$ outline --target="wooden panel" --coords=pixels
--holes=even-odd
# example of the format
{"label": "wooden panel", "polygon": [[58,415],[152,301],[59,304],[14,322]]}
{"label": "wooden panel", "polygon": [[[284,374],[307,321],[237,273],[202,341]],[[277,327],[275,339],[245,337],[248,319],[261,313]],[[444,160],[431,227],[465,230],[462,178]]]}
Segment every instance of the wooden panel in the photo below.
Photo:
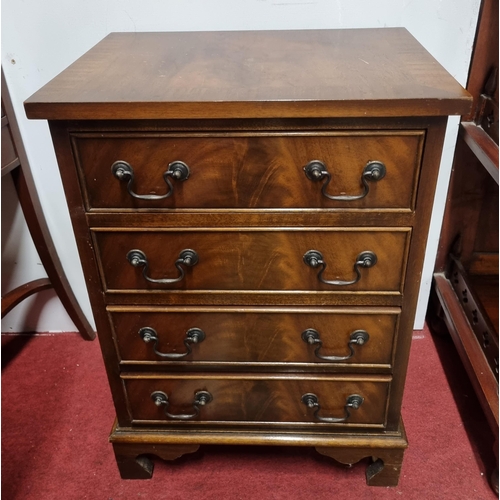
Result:
{"label": "wooden panel", "polygon": [[440,239],[440,248],[436,263],[436,270],[443,271],[446,267],[446,263],[450,252],[460,256],[461,261],[468,267],[468,263],[472,257],[474,251],[479,250],[475,245],[475,239],[479,229],[482,225],[481,216],[481,207],[485,199],[485,190],[488,190],[487,186],[491,182],[491,178],[474,154],[464,141],[462,136],[458,136],[454,158],[454,168],[450,182],[449,198],[447,204],[443,222],[443,228]]}
{"label": "wooden panel", "polygon": [[[99,231],[93,228],[100,262],[102,276],[106,290],[292,290],[331,290],[347,292],[364,291],[400,291],[402,286],[410,233],[410,229],[362,230],[321,229],[311,230],[252,230],[248,229],[219,231],[209,230],[161,231]],[[133,267],[126,259],[127,252],[139,248],[147,257],[149,264],[148,276],[154,279],[179,277],[179,271],[173,266],[183,249],[193,249],[198,253],[199,261],[194,267],[188,268],[184,280],[173,284],[159,284],[147,282],[142,273],[142,268]],[[311,249],[320,251],[327,265],[323,278],[329,280],[352,280],[357,276],[353,268],[359,254],[368,250],[375,253],[378,260],[374,267],[361,269],[361,278],[356,284],[345,286],[324,285],[317,278],[320,268],[313,269],[304,263],[303,255]]]}
{"label": "wooden panel", "polygon": [[459,301],[450,283],[442,273],[435,273],[434,278],[436,286],[435,288],[442,306],[447,327],[452,337],[458,352],[474,388],[484,412],[493,431],[498,433],[499,414],[498,382],[491,370],[474,333],[471,328]]}
{"label": "wooden panel", "polygon": [[[483,275],[469,276],[472,290],[474,291],[484,310],[491,323],[491,325],[496,332],[496,338],[498,343],[499,315],[499,285],[498,274],[494,275]],[[486,338],[482,340],[486,343]],[[496,353],[498,357],[498,349]],[[498,271],[498,265],[496,270]]]}
{"label": "wooden panel", "polygon": [[462,122],[459,130],[461,136],[474,154],[498,185],[499,181],[499,150],[498,146],[486,133],[481,127],[472,122]]}
{"label": "wooden panel", "polygon": [[[474,97],[474,105],[470,115],[464,118],[466,121],[473,120],[480,104],[480,97],[483,92],[490,70],[494,67],[498,68],[499,60],[499,46],[498,42],[499,38],[499,5],[497,0],[482,0],[472,57],[467,85],[467,90]],[[498,83],[493,96],[495,102],[498,110]]]}
{"label": "wooden panel", "polygon": [[[152,208],[373,208],[411,209],[413,205],[424,137],[424,131],[347,131],[349,132],[266,134],[199,134],[193,135],[124,133],[118,134],[72,134],[73,146],[81,174],[87,209]],[[324,180],[316,183],[306,178],[303,167],[314,159],[322,162],[333,177],[326,192],[331,196],[363,194],[364,190],[361,180],[364,168],[369,161],[380,161],[387,167],[387,175],[378,182],[368,182],[369,192],[365,198],[353,201],[332,201],[322,195],[321,190]],[[162,200],[139,200],[132,197],[126,190],[127,182],[121,182],[112,175],[111,167],[117,160],[129,162],[134,172],[133,191],[141,195],[163,195],[169,191],[163,177],[171,161],[182,161],[190,167],[190,177],[185,181],[174,181],[174,195]]]}
{"label": "wooden panel", "polygon": [[[366,365],[377,365],[379,369],[391,367],[399,309],[357,308],[348,309],[334,308],[199,308],[132,308],[108,307],[118,349],[123,364],[143,362],[160,363],[168,367],[183,365],[189,370],[193,365],[205,362],[231,364],[233,369],[241,369],[250,365],[274,365],[280,369],[286,369],[285,364],[296,363],[339,365],[348,364],[362,369]],[[333,363],[315,356],[316,345],[308,345],[301,337],[302,332],[308,329],[318,330],[322,344],[319,354],[323,356],[348,356],[350,352],[348,345],[353,331],[365,329],[370,339],[363,345],[353,345],[354,355],[350,359]],[[185,357],[173,361],[155,353],[155,349],[162,353],[186,353],[186,332],[192,328],[200,328],[205,334],[205,338],[201,343],[191,344],[192,353]],[[145,344],[138,331],[145,327],[153,328],[157,332],[158,342],[156,348],[151,341]]]}
{"label": "wooden panel", "polygon": [[301,117],[430,116],[468,113],[471,103],[470,96],[404,28],[382,29],[168,33],[112,33],[96,46],[25,102],[28,117],[60,120],[83,119],[133,119],[282,117]]}
{"label": "wooden panel", "polygon": [[[182,306],[196,306],[201,304],[209,306],[313,306],[321,305],[326,306],[360,306],[399,307],[404,303],[403,295],[398,292],[360,292],[356,293],[333,291],[256,291],[236,290],[232,291],[222,290],[171,290],[167,293],[162,290],[136,290],[132,293],[128,290],[112,290],[105,293],[103,297],[104,303],[108,305],[134,305],[165,306],[169,305]],[[411,333],[412,329],[407,327],[406,331]]]}
{"label": "wooden panel", "polygon": [[480,206],[479,219],[479,225],[476,229],[476,235],[474,243],[474,251],[469,262],[474,260],[476,253],[495,253],[497,257],[497,268],[491,273],[498,275],[499,228],[499,194],[498,185],[493,182],[487,182],[486,178],[483,185],[483,195]]}
{"label": "wooden panel", "polygon": [[165,211],[154,212],[150,211],[122,212],[89,212],[85,214],[89,227],[113,228],[118,227],[164,228],[173,227],[217,227],[221,228],[234,227],[291,227],[295,226],[304,227],[398,227],[407,227],[413,225],[415,218],[415,212],[386,212],[371,210],[361,211],[357,210],[345,211],[337,209],[314,209],[290,210],[272,209],[240,210],[228,209],[198,210],[172,209],[165,218]]}
{"label": "wooden panel", "polygon": [[476,252],[472,254],[472,257],[469,263],[468,272],[469,275],[498,275],[499,263],[499,256],[497,251],[496,253],[490,252]]}
{"label": "wooden panel", "polygon": [[[478,277],[472,282],[462,265],[459,261],[453,260],[450,267],[449,280],[461,305],[463,311],[469,323],[470,327],[482,349],[485,356],[489,363],[491,369],[498,381],[498,355],[499,351],[498,346],[498,324],[494,325],[490,320],[491,313],[498,318],[498,275],[491,277]],[[488,291],[493,292],[493,296],[489,297],[484,306],[481,300],[480,295],[477,293],[476,286],[483,290],[481,296],[488,295]],[[485,305],[489,306],[490,311],[487,311]],[[496,285],[496,292],[493,291]],[[491,281],[487,278],[493,278]]]}
{"label": "wooden panel", "polygon": [[[296,424],[322,426],[371,426],[382,427],[385,422],[386,408],[390,378],[381,376],[367,379],[357,376],[311,376],[235,375],[227,376],[199,374],[182,376],[168,375],[169,376],[124,374],[127,395],[134,423],[164,424],[185,426],[200,423],[227,424],[229,423],[279,425],[283,427],[292,427]],[[173,414],[193,412],[192,402],[197,391],[208,391],[214,399],[201,408],[199,417],[189,421],[181,422],[165,418],[164,407],[156,407],[150,396],[155,391],[163,391],[172,403],[168,410]],[[301,401],[301,397],[308,393],[314,393],[318,398],[321,408],[320,416],[329,417],[343,417],[347,396],[358,393],[365,399],[359,410],[352,410],[350,419],[346,423],[330,424],[321,423],[313,417],[314,411],[306,407]]]}

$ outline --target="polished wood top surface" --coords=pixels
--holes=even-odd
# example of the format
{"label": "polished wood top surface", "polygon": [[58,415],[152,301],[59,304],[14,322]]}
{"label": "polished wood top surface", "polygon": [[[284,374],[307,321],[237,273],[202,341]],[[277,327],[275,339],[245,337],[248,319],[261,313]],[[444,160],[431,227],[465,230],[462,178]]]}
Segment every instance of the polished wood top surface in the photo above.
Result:
{"label": "polished wood top surface", "polygon": [[93,119],[248,118],[429,116],[468,113],[472,98],[404,28],[283,31],[140,33],[112,33],[25,102],[27,117],[56,120]]}

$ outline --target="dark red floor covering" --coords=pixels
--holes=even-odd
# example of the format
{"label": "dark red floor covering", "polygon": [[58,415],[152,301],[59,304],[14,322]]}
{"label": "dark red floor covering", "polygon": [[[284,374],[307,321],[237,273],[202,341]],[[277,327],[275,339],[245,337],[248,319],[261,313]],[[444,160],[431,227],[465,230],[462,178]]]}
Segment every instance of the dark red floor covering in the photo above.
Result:
{"label": "dark red floor covering", "polygon": [[365,465],[361,463],[347,469],[307,448],[207,447],[198,456],[182,459],[173,465],[157,462],[152,481],[123,481],[119,477],[111,447],[107,441],[114,415],[98,344],[84,341],[74,334],[62,334],[47,336],[2,336],[2,497],[9,500],[156,499],[287,499],[419,499],[489,500],[495,498],[486,480],[493,466],[492,437],[449,338],[433,339],[426,330],[415,334],[412,349],[403,411],[410,447],[406,452],[399,486],[394,488],[369,488],[364,481]]}

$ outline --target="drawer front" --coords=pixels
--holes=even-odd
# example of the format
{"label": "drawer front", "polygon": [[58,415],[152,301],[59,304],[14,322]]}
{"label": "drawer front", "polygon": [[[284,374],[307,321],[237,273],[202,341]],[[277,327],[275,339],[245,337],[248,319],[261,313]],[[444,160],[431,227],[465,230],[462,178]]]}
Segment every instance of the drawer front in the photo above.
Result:
{"label": "drawer front", "polygon": [[[307,290],[395,292],[401,292],[411,229],[334,229],[315,228],[304,230],[197,230],[155,231],[93,230],[105,289],[109,291],[164,290]],[[318,255],[307,264],[305,257],[312,250],[319,252],[326,267],[322,273],[323,265],[318,263]],[[369,259],[373,267],[362,267],[360,257],[368,252],[375,254]],[[183,250],[194,250],[197,256],[189,259],[189,266],[179,257],[186,254]],[[150,280],[175,280],[175,282],[157,283]],[[323,283],[320,278],[332,283]]]}
{"label": "drawer front", "polygon": [[[385,423],[387,402],[391,377],[374,377],[370,379],[354,376],[339,377],[325,376],[282,376],[234,375],[225,377],[217,375],[196,376],[141,377],[125,374],[124,377],[128,401],[134,424],[144,424],[191,425],[202,422],[206,424],[259,424],[287,426],[299,425],[332,426],[364,426],[383,427]],[[349,409],[349,417],[345,408],[349,396],[360,395],[364,399],[358,409]],[[320,408],[316,415],[317,406],[309,407],[302,401],[305,394],[315,395]],[[194,404],[200,393],[208,392],[210,401],[206,404]],[[332,423],[321,419],[335,418],[343,420]],[[177,414],[191,417],[182,420],[176,419]],[[157,395],[161,400],[155,404]]]}
{"label": "drawer front", "polygon": [[[352,131],[317,134],[219,134],[211,135],[121,134],[73,134],[72,139],[73,147],[80,173],[87,209],[182,208],[236,208],[240,209],[273,208],[352,208],[409,209],[413,207],[425,133],[421,131]],[[128,176],[119,180],[111,171],[116,161],[125,162],[132,168],[133,176],[129,189],[138,196],[151,195],[158,197],[171,191],[163,177],[171,163],[182,161],[189,167],[189,177],[185,180],[176,180],[167,174],[167,180],[174,186],[171,196],[161,199],[140,199],[127,192]],[[321,161],[332,178],[324,193],[333,196],[353,196],[358,199],[347,201],[333,200],[322,194],[322,187],[328,177],[314,182],[306,177],[304,167],[313,160]],[[386,169],[385,177],[377,181],[367,180],[368,193],[360,199],[365,190],[362,178],[366,164],[374,161],[383,163]]]}
{"label": "drawer front", "polygon": [[198,365],[224,364],[239,370],[250,365],[274,366],[279,369],[285,369],[287,363],[345,365],[360,368],[368,366],[389,369],[392,363],[394,341],[400,311],[396,308],[359,308],[304,308],[299,310],[290,308],[161,308],[139,308],[107,307],[122,364],[134,365],[140,362],[160,363],[170,366],[177,364]]}

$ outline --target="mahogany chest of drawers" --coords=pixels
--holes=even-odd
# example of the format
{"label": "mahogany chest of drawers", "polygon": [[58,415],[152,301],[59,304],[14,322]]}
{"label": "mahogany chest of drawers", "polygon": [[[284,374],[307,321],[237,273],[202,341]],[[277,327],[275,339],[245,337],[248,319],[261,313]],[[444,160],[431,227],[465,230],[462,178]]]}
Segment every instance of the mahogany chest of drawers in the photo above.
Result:
{"label": "mahogany chest of drawers", "polygon": [[128,33],[111,34],[24,103],[29,118],[48,119],[64,185],[117,414],[111,437],[121,475],[125,478],[148,478],[153,472],[148,454],[171,460],[207,444],[307,445],[346,464],[373,457],[366,473],[369,485],[397,485],[406,440],[400,412],[420,277],[447,115],[464,113],[470,108],[470,97],[404,29],[272,32]]}

